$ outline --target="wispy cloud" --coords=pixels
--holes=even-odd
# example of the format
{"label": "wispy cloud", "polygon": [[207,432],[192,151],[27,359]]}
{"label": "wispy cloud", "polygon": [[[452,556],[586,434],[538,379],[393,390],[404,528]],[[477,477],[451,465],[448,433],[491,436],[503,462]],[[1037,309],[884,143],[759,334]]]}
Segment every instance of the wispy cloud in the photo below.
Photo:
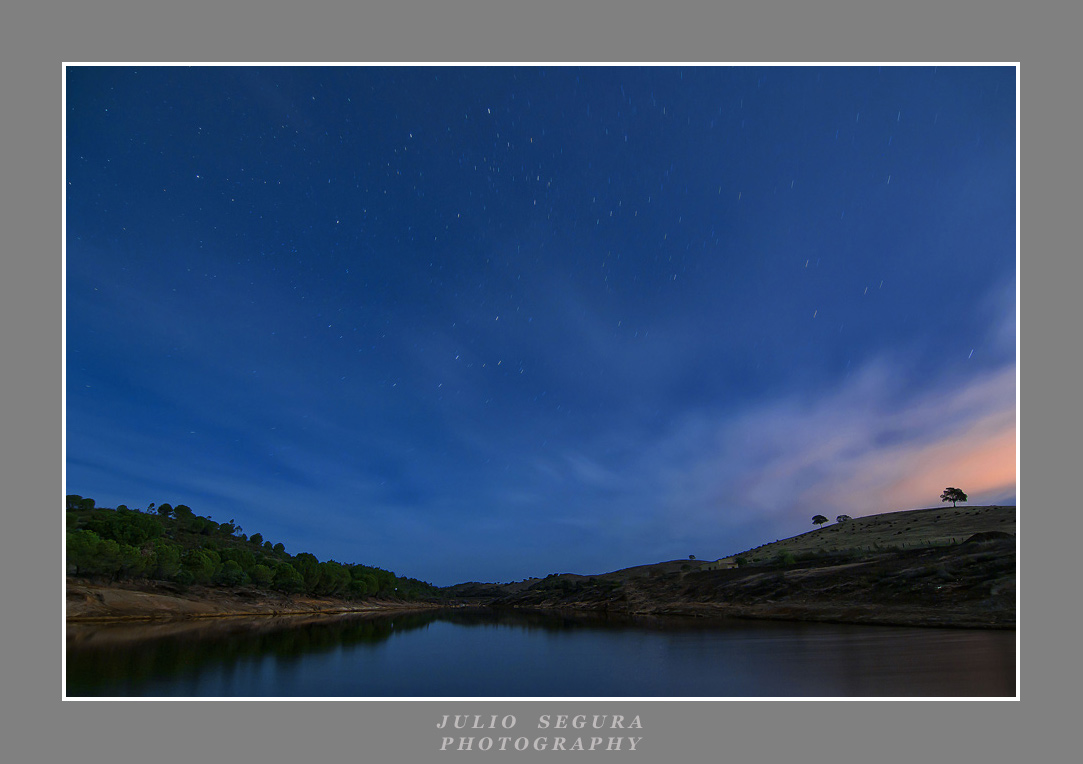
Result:
{"label": "wispy cloud", "polygon": [[660,505],[667,507],[666,522],[678,533],[718,533],[728,527],[757,526],[764,534],[800,532],[814,513],[859,515],[936,505],[942,490],[951,484],[969,492],[971,504],[1015,495],[1015,374],[1011,367],[909,396],[894,383],[897,362],[881,358],[825,396],[813,399],[794,395],[758,405],[733,419],[701,412],[681,423],[637,468],[641,474],[652,474]]}
{"label": "wispy cloud", "polygon": [[975,504],[1005,501],[1015,494],[1015,374],[1011,366],[962,379],[946,378],[913,392],[904,385],[906,361],[883,356],[820,395],[789,393],[736,412],[708,409],[685,413],[663,432],[601,430],[571,449],[537,459],[491,492],[493,511],[508,522],[499,528],[476,527],[480,541],[488,543],[492,534],[515,535],[514,528],[531,530],[514,543],[544,548],[543,559],[560,560],[567,569],[598,572],[669,556],[726,554],[810,529],[813,514],[854,516],[938,505],[940,492],[949,485],[961,487]]}

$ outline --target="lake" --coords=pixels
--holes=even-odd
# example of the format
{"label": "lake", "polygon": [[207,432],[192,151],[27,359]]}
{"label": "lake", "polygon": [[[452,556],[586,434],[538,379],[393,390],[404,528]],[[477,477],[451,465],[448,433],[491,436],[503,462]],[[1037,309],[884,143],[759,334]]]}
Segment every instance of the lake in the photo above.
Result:
{"label": "lake", "polygon": [[233,618],[151,623],[74,623],[67,626],[67,696],[218,697],[939,697],[1015,696],[1015,632],[689,618],[626,617],[452,609],[394,614]]}

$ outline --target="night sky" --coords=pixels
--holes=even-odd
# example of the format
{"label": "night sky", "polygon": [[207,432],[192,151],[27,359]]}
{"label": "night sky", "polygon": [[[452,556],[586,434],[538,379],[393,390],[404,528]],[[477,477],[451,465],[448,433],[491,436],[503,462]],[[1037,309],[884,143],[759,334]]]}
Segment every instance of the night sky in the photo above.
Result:
{"label": "night sky", "polygon": [[321,558],[376,566],[435,583],[515,580],[557,572],[597,573],[675,558],[714,559],[813,529],[812,516],[860,515],[938,505],[944,487],[962,487],[972,504],[1014,503],[1016,491],[1016,71],[1014,67],[69,67],[66,71],[66,489],[108,506],[170,502]]}

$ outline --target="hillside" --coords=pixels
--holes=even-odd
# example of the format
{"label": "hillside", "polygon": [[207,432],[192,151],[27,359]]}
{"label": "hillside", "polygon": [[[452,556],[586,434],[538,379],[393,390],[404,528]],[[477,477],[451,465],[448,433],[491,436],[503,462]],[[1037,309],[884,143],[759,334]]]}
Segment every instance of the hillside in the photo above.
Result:
{"label": "hillside", "polygon": [[785,550],[797,555],[813,552],[850,550],[869,552],[934,547],[960,543],[976,533],[998,531],[1015,534],[1015,506],[940,507],[875,514],[825,526],[791,538],[767,544],[726,558],[734,560],[742,555],[754,563],[769,561]]}
{"label": "hillside", "polygon": [[372,566],[318,559],[308,552],[287,553],[283,544],[265,540],[259,532],[247,535],[231,520],[222,524],[197,514],[185,505],[150,505],[147,510],[101,507],[93,499],[68,494],[66,508],[67,613],[69,620],[148,617],[177,618],[231,614],[334,612],[400,607],[404,603],[432,603],[441,599],[436,586]]}
{"label": "hillside", "polygon": [[715,616],[1012,629],[1016,619],[1015,507],[943,507],[879,514],[837,523],[714,560],[672,560],[593,575],[562,573],[510,583],[465,583],[441,589],[376,568],[320,561],[305,552],[291,555],[257,535],[246,537],[230,524],[219,525],[185,510],[158,514],[96,507],[77,496],[68,511],[68,619],[186,618],[221,615],[352,612],[404,607],[473,606],[526,609],[567,609],[628,614]]}
{"label": "hillside", "polygon": [[513,584],[461,584],[444,591],[450,596],[496,607],[529,608],[567,608],[622,613],[749,617],[848,622],[1007,628],[1015,626],[1015,507],[941,507],[868,516],[822,528],[713,561],[679,560],[634,567],[597,575],[556,574]]}

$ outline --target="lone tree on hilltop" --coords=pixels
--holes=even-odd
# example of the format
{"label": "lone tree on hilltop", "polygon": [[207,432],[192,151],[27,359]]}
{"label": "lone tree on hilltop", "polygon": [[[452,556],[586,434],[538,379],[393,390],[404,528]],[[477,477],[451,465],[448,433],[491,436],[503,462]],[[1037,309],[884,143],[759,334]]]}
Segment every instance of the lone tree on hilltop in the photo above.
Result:
{"label": "lone tree on hilltop", "polygon": [[966,502],[968,497],[962,490],[954,487],[947,487],[941,495],[941,501],[944,502],[951,501],[955,508],[957,501],[961,501]]}
{"label": "lone tree on hilltop", "polygon": [[841,524],[841,523],[853,520],[851,516],[844,514],[842,514],[836,517],[837,522]]}
{"label": "lone tree on hilltop", "polygon": [[814,523],[820,526],[824,523],[828,522],[828,518],[822,515],[818,514],[811,519]]}

